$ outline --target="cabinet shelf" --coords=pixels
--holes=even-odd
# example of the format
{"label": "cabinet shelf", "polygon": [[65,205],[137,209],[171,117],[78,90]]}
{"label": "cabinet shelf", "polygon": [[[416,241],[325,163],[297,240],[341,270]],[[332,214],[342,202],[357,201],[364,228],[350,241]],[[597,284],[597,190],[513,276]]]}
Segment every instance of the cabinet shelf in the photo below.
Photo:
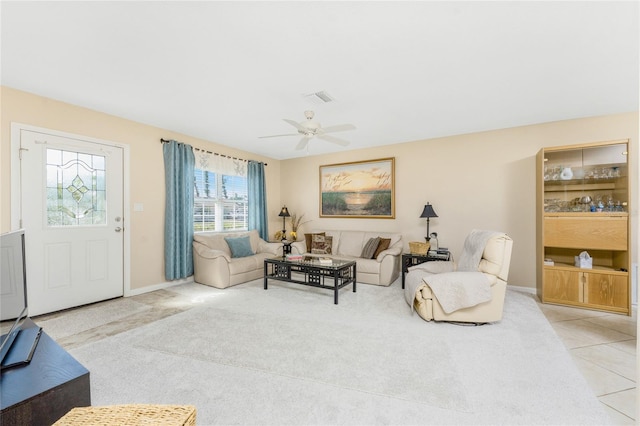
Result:
{"label": "cabinet shelf", "polygon": [[545,182],[545,192],[559,192],[576,191],[580,192],[593,191],[603,191],[616,189],[616,183],[612,180],[603,181],[599,182],[579,180],[575,180],[573,181],[549,181]]}
{"label": "cabinet shelf", "polygon": [[588,218],[609,217],[628,217],[628,212],[543,212],[544,217],[584,217]]}
{"label": "cabinet shelf", "polygon": [[544,265],[544,270],[561,270],[573,272],[578,272],[587,273],[591,272],[598,273],[604,273],[612,275],[628,276],[628,272],[604,266],[594,265],[592,269],[582,268],[577,267],[573,265],[560,263],[556,263],[553,265]]}

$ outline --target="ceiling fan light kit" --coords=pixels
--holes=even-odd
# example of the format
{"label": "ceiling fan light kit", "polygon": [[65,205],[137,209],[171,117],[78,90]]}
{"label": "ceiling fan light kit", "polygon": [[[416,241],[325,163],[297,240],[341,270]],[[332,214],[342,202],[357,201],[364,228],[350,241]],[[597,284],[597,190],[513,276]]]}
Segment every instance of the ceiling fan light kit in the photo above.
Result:
{"label": "ceiling fan light kit", "polygon": [[350,130],[354,130],[357,128],[352,124],[342,124],[323,128],[319,122],[313,120],[315,115],[314,111],[307,110],[303,112],[307,120],[299,123],[293,120],[287,119],[283,119],[283,120],[297,129],[297,134],[284,134],[267,136],[263,136],[259,138],[265,138],[302,135],[303,136],[295,148],[298,150],[303,150],[307,145],[309,140],[316,137],[326,141],[338,144],[342,146],[346,146],[350,143],[345,140],[325,134]]}

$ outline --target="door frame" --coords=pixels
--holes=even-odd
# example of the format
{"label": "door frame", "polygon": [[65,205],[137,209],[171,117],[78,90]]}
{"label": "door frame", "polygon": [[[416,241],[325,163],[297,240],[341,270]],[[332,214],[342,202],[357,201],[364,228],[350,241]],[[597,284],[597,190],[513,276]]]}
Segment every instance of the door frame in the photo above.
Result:
{"label": "door frame", "polygon": [[124,222],[123,249],[123,297],[131,296],[131,255],[130,246],[132,221],[130,215],[130,148],[128,144],[119,143],[107,140],[30,125],[12,122],[11,127],[11,227],[13,231],[21,228],[21,193],[20,152],[21,134],[23,130],[50,134],[55,136],[73,139],[121,148],[123,152],[123,210]]}

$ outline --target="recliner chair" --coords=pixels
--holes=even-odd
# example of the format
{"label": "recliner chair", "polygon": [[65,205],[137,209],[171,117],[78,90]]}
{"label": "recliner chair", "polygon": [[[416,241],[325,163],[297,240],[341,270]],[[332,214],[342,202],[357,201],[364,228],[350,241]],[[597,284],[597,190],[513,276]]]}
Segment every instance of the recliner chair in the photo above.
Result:
{"label": "recliner chair", "polygon": [[438,261],[425,263],[411,267],[407,276],[407,284],[405,288],[405,298],[412,308],[425,320],[477,323],[483,323],[501,321],[513,242],[511,238],[503,233],[475,230],[466,238],[463,256],[468,253],[469,242],[475,239],[476,244],[480,235],[485,235],[485,243],[481,256],[478,250],[479,261],[475,267],[477,258],[471,263],[475,266],[470,267],[467,259],[461,256],[460,263],[464,262],[466,266],[465,271],[471,271],[476,267],[478,272],[488,279],[490,288],[482,291],[490,291],[490,300],[467,307],[448,312],[440,302],[429,285],[429,277],[439,274],[448,273],[447,277],[464,285],[472,283],[464,283],[471,277],[477,278],[479,274],[469,274],[469,272],[457,272],[457,264],[452,261],[446,262]]}

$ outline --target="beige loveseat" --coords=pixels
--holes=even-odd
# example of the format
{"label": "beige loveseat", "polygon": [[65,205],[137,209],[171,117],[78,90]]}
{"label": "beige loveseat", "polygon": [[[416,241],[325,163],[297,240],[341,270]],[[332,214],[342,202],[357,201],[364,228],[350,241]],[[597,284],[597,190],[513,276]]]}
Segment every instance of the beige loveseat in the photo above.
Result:
{"label": "beige loveseat", "polygon": [[[411,267],[406,277],[405,298],[408,304],[425,320],[480,323],[496,322],[502,319],[513,241],[509,236],[503,233],[491,233],[483,246],[475,267],[478,274],[484,277],[489,286],[488,300],[477,304],[473,304],[473,298],[471,294],[463,295],[464,302],[472,306],[454,310],[446,309],[442,306],[449,306],[446,300],[439,300],[432,288],[437,282],[431,282],[436,276],[445,277],[444,281],[440,281],[441,285],[462,284],[453,293],[441,295],[449,297],[455,293],[458,298],[462,289],[476,291],[478,283],[470,279],[469,272],[461,272],[455,262],[428,262]],[[489,231],[481,231],[473,230],[465,242],[465,247],[472,236]],[[462,256],[466,253],[464,247]]]}
{"label": "beige loveseat", "polygon": [[[329,257],[352,260],[356,261],[357,282],[384,286],[388,286],[398,278],[400,271],[400,256],[403,248],[402,235],[398,233],[394,233],[359,231],[314,231],[315,234],[323,232],[326,237],[331,237],[331,243],[330,254],[320,253],[313,253],[307,248],[306,241],[299,241],[292,243],[292,253],[307,254],[314,256]],[[364,247],[371,238],[385,238],[390,240],[388,248],[384,249],[374,258],[365,259],[361,257]]]}
{"label": "beige loveseat", "polygon": [[[264,277],[264,259],[278,255],[282,255],[282,244],[268,242],[260,238],[256,230],[245,232],[231,232],[225,233],[203,232],[194,234],[193,250],[194,268],[194,280],[199,283],[219,288],[224,288]],[[242,257],[233,257],[231,249],[225,237],[238,238],[248,236],[252,253],[251,255]]]}

